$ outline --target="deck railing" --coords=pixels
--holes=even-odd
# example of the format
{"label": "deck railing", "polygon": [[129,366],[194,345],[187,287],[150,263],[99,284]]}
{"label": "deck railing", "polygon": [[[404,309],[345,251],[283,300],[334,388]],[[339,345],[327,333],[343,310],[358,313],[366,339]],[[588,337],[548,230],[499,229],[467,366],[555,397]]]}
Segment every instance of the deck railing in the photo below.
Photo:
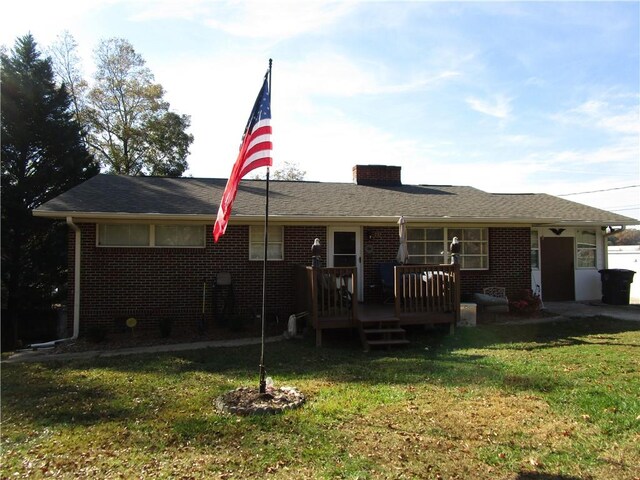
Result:
{"label": "deck railing", "polygon": [[347,328],[356,326],[357,312],[358,305],[357,300],[357,276],[355,267],[340,267],[318,268],[303,266],[295,266],[296,307],[297,311],[306,311],[310,313],[311,324],[316,331],[316,342],[319,346],[321,339],[321,331],[325,328]]}
{"label": "deck railing", "polygon": [[399,265],[394,267],[394,291],[396,316],[404,323],[423,323],[424,319],[428,317],[429,322],[438,323],[442,322],[455,324],[459,319],[460,305],[460,270],[459,265]]}
{"label": "deck railing", "polygon": [[[414,324],[447,323],[453,326],[458,322],[460,313],[460,269],[458,265],[399,265],[394,267],[394,289],[395,315],[401,324]],[[339,328],[353,328],[358,326],[359,318],[357,296],[357,276],[355,267],[316,268],[299,265],[294,268],[294,283],[297,312],[308,312],[310,324],[316,330],[316,345],[321,345],[322,329]]]}

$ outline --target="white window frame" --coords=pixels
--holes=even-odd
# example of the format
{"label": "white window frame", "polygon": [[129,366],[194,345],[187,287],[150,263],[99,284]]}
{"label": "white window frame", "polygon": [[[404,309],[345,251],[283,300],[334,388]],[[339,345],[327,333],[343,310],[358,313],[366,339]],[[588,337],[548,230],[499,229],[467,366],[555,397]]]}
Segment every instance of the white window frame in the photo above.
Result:
{"label": "white window frame", "polygon": [[[576,257],[575,261],[576,269],[585,270],[593,270],[597,268],[597,247],[598,237],[596,229],[577,229],[575,235],[575,253]],[[593,258],[593,264],[586,266],[580,265],[581,251],[585,251],[592,252]],[[582,245],[588,245],[585,243],[580,241],[581,239],[581,235],[583,232],[586,233],[593,234],[594,244],[587,244],[590,246],[580,246]]]}
{"label": "white window frame", "polygon": [[[536,229],[531,229],[531,266],[532,270],[540,270],[540,242],[539,231]],[[534,264],[533,260],[534,256],[534,251],[536,255],[537,264]],[[533,241],[534,237],[536,240],[535,246]]]}
{"label": "white window frame", "polygon": [[[103,222],[96,224],[96,246],[102,248],[148,248],[171,249],[194,249],[192,248],[203,249],[206,247],[206,234],[205,225],[171,223],[161,224],[163,226],[174,226],[178,227],[182,226],[187,227],[198,227],[202,229],[202,243],[199,245],[156,245],[156,224],[152,224],[131,222]],[[149,230],[149,242],[145,245],[120,245],[102,244],[100,241],[100,230],[102,226],[108,226],[111,225],[145,225]]]}
{"label": "white window frame", "polygon": [[[441,245],[442,249],[442,258],[444,263],[450,261],[449,242],[450,230],[481,230],[481,239],[473,241],[486,245],[485,249],[487,253],[483,253],[475,255],[468,255],[474,257],[481,257],[486,260],[482,262],[486,265],[479,268],[463,268],[461,264],[461,270],[473,271],[484,271],[489,270],[489,248],[488,227],[450,227],[420,226],[410,226],[407,230],[419,229],[423,230],[434,229],[441,229],[443,232],[443,237]],[[430,241],[426,240],[416,240],[412,241],[408,239],[408,243],[432,243],[436,244],[440,242],[436,241]],[[464,250],[464,245],[462,245],[461,261],[465,258]],[[459,239],[461,244],[467,243],[464,239]],[[432,254],[426,255],[426,251],[425,254],[420,256],[435,256]]]}
{"label": "white window frame", "polygon": [[[362,255],[362,228],[357,226],[344,226],[340,227],[328,227],[327,248],[327,267],[335,267],[334,261],[335,259],[335,234],[341,232],[350,232],[355,233],[355,250],[356,262],[357,296],[358,301],[363,301],[364,295],[364,289]],[[351,292],[353,290],[352,285],[348,285]]]}
{"label": "white window frame", "polygon": [[[249,261],[264,261],[264,225],[249,226],[249,244],[248,255]],[[279,245],[280,257],[272,257],[269,252],[269,248],[267,253],[268,257],[267,261],[283,261],[285,256],[284,245],[284,227],[276,225],[269,225],[269,234],[268,243],[270,246]],[[276,241],[272,233],[276,230],[280,230],[280,238]],[[258,241],[253,241],[254,236],[261,239]]]}

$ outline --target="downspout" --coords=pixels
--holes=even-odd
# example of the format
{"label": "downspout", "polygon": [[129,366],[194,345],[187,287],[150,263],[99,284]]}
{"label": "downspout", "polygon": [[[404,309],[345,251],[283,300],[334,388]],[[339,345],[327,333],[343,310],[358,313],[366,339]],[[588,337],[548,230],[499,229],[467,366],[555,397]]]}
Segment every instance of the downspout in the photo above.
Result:
{"label": "downspout", "polygon": [[34,349],[43,348],[49,348],[53,347],[59,343],[67,341],[76,340],[79,334],[80,318],[80,275],[81,271],[80,267],[81,259],[81,230],[73,221],[72,217],[66,217],[66,224],[75,232],[74,265],[74,289],[73,314],[74,318],[73,323],[73,333],[71,337],[64,338],[42,343],[28,345],[29,347]]}

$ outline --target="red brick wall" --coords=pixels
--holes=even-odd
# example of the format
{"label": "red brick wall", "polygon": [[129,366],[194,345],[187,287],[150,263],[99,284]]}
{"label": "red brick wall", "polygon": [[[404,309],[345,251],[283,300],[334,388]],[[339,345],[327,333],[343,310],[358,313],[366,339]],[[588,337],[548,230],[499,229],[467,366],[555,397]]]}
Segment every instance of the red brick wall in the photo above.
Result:
{"label": "red brick wall", "polygon": [[352,168],[354,182],[360,185],[401,185],[401,167],[397,166],[375,165],[357,165]]}
{"label": "red brick wall", "polygon": [[[237,313],[247,316],[254,308],[259,310],[262,300],[262,261],[249,261],[249,226],[230,226],[218,244],[213,244],[211,226],[207,226],[206,249],[139,248],[108,248],[96,246],[96,224],[81,224],[82,238],[81,311],[81,334],[86,333],[89,326],[100,325],[112,331],[128,317],[133,315],[138,321],[140,330],[157,328],[159,318],[172,318],[175,331],[190,331],[196,328],[202,312],[203,281],[207,282],[205,314],[207,325],[213,325],[219,320],[214,313],[213,297],[215,292],[212,286],[216,273],[229,272],[232,278]],[[504,286],[511,296],[530,286],[530,228],[489,228],[490,268],[486,271],[462,271],[462,296],[469,296],[487,286]],[[326,226],[284,226],[285,261],[268,261],[267,278],[267,312],[278,315],[283,325],[294,309],[293,266],[301,264],[310,265],[312,241],[318,236],[323,247],[323,266],[326,266]],[[376,264],[395,260],[398,244],[398,231],[395,227],[364,227],[364,302],[380,302],[379,278]],[[68,326],[70,332],[73,322],[74,232],[70,229],[69,244],[69,291]]]}
{"label": "red brick wall", "polygon": [[[507,290],[507,294],[512,298],[523,290],[531,287],[530,228],[489,228],[489,269],[476,271],[472,270],[462,270],[461,275],[461,294],[471,300],[473,293],[481,292],[484,287],[493,286],[504,286]],[[363,254],[364,268],[364,288],[365,302],[375,302],[380,301],[379,276],[377,269],[377,263],[395,261],[398,247],[398,227],[364,227],[364,250]]]}
{"label": "red brick wall", "polygon": [[[157,328],[159,319],[167,317],[173,320],[174,330],[188,331],[196,328],[202,312],[203,282],[206,281],[205,319],[208,325],[214,325],[218,319],[214,313],[213,297],[217,292],[212,288],[215,275],[220,272],[230,272],[232,280],[237,314],[248,316],[254,308],[259,311],[262,301],[263,261],[249,261],[249,226],[230,226],[217,245],[212,242],[211,226],[207,226],[206,248],[112,248],[96,246],[96,224],[81,224],[82,235],[81,284],[81,336],[91,326],[102,326],[113,332],[130,316],[137,318],[139,330]],[[269,261],[267,271],[267,312],[284,320],[293,312],[294,299],[291,284],[293,264],[311,264],[311,248],[314,238],[319,237],[322,245],[326,246],[326,227],[300,226],[284,228],[285,248],[285,261]],[[74,232],[70,231],[69,251],[70,269],[69,278],[73,279]],[[69,281],[69,330],[73,324],[73,281]],[[217,298],[219,308],[223,289],[218,289]]]}
{"label": "red brick wall", "polygon": [[505,287],[509,298],[515,298],[522,290],[531,288],[531,259],[530,228],[489,228],[489,269],[484,271],[472,271],[462,270],[461,275],[461,293],[463,298],[472,296],[473,293],[481,292],[484,287],[493,286]]}

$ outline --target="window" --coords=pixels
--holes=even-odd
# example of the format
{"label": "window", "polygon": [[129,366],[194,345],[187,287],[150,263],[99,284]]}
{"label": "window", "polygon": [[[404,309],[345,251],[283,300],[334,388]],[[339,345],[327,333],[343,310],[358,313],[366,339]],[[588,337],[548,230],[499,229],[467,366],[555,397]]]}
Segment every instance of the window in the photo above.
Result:
{"label": "window", "polygon": [[155,228],[155,246],[178,247],[204,247],[204,243],[205,239],[203,226],[183,225],[157,225]]}
{"label": "window", "polygon": [[[268,260],[284,260],[284,250],[283,246],[284,242],[283,227],[279,226],[270,226],[268,232],[268,243],[267,254]],[[264,260],[264,226],[250,226],[249,244],[250,242],[249,256],[250,260]]]}
{"label": "window", "polygon": [[577,268],[596,268],[596,234],[594,230],[577,231],[576,243],[577,241]]}
{"label": "window", "polygon": [[160,225],[138,224],[98,224],[98,245],[113,247],[205,247],[205,231],[203,225]]}
{"label": "window", "polygon": [[353,231],[336,231],[333,235],[334,244],[333,251],[333,267],[351,267],[357,265],[357,247],[356,242],[357,234]]}
{"label": "window", "polygon": [[488,269],[488,230],[484,228],[468,228],[460,229],[448,229],[448,241],[447,249],[454,237],[458,237],[459,242],[461,246],[460,264],[462,269]]}
{"label": "window", "polygon": [[540,267],[539,261],[540,257],[540,252],[538,232],[537,230],[531,230],[531,269],[539,269]]}
{"label": "window", "polygon": [[444,255],[444,229],[440,228],[407,228],[407,244],[409,255],[409,262],[419,264],[441,264],[445,262]]}
{"label": "window", "polygon": [[149,246],[150,238],[150,225],[140,224],[99,224],[98,244],[101,246]]}
{"label": "window", "polygon": [[407,228],[407,234],[409,257],[409,262],[419,264],[441,264],[449,261],[448,253],[450,242],[457,236],[460,244],[460,264],[462,269],[488,269],[488,229],[484,228]]}

